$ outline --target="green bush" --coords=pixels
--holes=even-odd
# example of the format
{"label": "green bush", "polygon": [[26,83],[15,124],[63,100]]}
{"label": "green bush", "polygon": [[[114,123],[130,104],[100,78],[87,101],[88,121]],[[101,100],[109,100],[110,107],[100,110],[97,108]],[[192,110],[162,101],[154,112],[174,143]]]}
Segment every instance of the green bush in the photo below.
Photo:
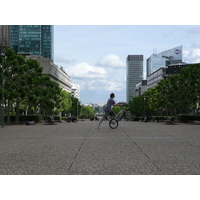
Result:
{"label": "green bush", "polygon": [[139,121],[141,119],[137,117],[136,117],[131,120],[135,121]]}
{"label": "green bush", "polygon": [[189,121],[200,121],[200,115],[198,114],[181,114],[177,115],[178,120],[179,120],[184,123],[187,123]]}
{"label": "green bush", "polygon": [[[35,121],[36,123],[41,121],[42,119],[42,115],[20,115],[19,117],[19,121],[22,122],[31,121]],[[13,122],[15,121],[15,116],[10,116],[10,121]],[[5,122],[7,122],[7,116],[5,116]]]}
{"label": "green bush", "polygon": [[96,117],[92,114],[82,114],[84,115],[80,115],[79,118],[82,119],[88,119]]}
{"label": "green bush", "polygon": [[54,116],[54,120],[59,120],[60,122],[60,116]]}
{"label": "green bush", "polygon": [[167,117],[165,116],[153,116],[152,119],[153,120],[157,121],[161,121],[166,120]]}
{"label": "green bush", "polygon": [[[61,117],[59,116],[53,116],[54,117],[54,120],[59,120],[60,122]],[[43,119],[43,120],[47,120],[48,118],[52,117],[52,114],[51,116],[47,116],[46,118],[46,115]],[[65,119],[67,118],[65,117],[64,117]]]}

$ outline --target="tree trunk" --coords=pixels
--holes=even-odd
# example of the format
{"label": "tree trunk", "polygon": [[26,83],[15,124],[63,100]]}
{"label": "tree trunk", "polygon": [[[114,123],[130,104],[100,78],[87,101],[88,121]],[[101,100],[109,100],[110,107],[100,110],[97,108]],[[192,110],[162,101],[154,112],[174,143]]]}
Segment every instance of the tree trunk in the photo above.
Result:
{"label": "tree trunk", "polygon": [[8,99],[7,112],[7,124],[10,124],[10,99]]}
{"label": "tree trunk", "polygon": [[15,124],[19,124],[19,106],[20,102],[18,97],[16,103],[16,113],[15,120]]}

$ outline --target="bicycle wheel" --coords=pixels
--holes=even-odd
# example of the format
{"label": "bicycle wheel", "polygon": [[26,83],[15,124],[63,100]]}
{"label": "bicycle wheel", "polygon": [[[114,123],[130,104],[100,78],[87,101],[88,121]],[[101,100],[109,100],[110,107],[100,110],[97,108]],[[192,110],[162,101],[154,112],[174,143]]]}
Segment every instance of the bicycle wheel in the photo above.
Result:
{"label": "bicycle wheel", "polygon": [[126,119],[130,119],[131,117],[132,116],[130,111],[126,111],[124,114],[124,116]]}
{"label": "bicycle wheel", "polygon": [[109,123],[110,128],[115,129],[118,127],[118,120],[114,119],[111,119]]}

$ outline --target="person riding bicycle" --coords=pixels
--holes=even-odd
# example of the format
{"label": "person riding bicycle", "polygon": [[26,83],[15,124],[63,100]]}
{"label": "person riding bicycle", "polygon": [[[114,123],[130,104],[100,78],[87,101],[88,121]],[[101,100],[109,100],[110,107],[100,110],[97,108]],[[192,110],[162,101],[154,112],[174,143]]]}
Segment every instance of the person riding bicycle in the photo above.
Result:
{"label": "person riding bicycle", "polygon": [[111,110],[112,108],[112,106],[122,106],[122,104],[116,104],[115,100],[114,102],[115,95],[116,94],[112,93],[111,92],[110,97],[107,102],[107,105],[105,109],[105,113],[104,115],[98,124],[98,128],[99,128],[101,124],[108,116],[109,115],[112,117],[116,116],[115,115],[115,113]]}

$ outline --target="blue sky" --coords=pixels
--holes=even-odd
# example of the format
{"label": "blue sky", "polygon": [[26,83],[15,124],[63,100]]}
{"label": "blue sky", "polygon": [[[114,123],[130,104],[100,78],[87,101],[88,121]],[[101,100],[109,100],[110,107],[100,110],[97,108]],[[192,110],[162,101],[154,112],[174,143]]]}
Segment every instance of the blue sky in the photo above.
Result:
{"label": "blue sky", "polygon": [[[157,0],[143,0],[137,1],[125,0],[121,1],[107,0],[87,0],[83,1],[79,0],[69,1],[58,0],[54,3],[48,4],[44,1],[35,0],[30,9],[26,9],[18,5],[25,5],[28,3],[24,0],[18,1],[12,1],[12,7],[9,2],[3,2],[2,7],[9,8],[9,13],[16,13],[16,7],[18,7],[17,12],[14,17],[6,17],[1,19],[1,24],[8,24],[12,25],[19,24],[32,24],[55,25],[54,30],[54,61],[58,66],[62,66],[65,70],[73,79],[73,83],[81,85],[81,103],[98,103],[102,101],[105,103],[111,92],[115,92],[117,101],[126,101],[126,69],[125,64],[127,55],[136,54],[144,54],[144,67],[146,67],[146,60],[155,51],[158,53],[175,47],[181,45],[183,46],[183,61],[188,62],[200,62],[200,39],[199,12],[198,0],[182,1],[169,0],[163,3]],[[2,16],[8,16],[8,9],[2,9]]]}
{"label": "blue sky", "polygon": [[73,79],[73,84],[79,84],[81,88],[81,103],[93,103],[106,102],[111,92],[115,92],[117,101],[126,101],[126,59],[127,55],[141,54],[144,55],[144,77],[146,77],[146,59],[151,56],[154,51],[158,53],[175,47],[181,45],[183,46],[183,61],[191,63],[200,62],[200,26],[196,25],[54,25],[54,61],[58,66],[62,66],[65,70]]}

